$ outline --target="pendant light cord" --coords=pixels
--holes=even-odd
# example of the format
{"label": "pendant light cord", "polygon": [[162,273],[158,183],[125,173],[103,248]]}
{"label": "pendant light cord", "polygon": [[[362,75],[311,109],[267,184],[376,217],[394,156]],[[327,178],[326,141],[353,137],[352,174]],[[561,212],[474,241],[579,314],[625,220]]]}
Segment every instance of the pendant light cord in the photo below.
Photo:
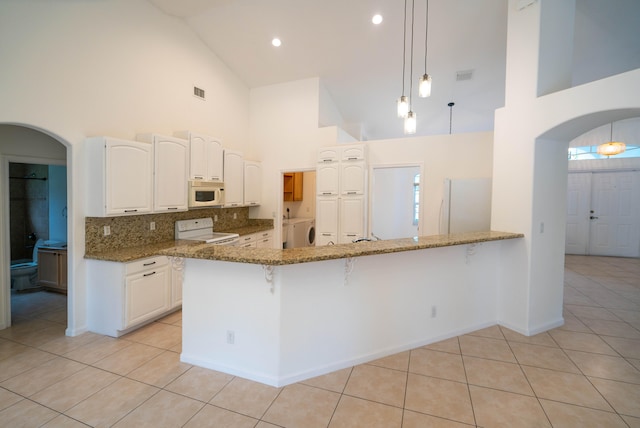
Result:
{"label": "pendant light cord", "polygon": [[452,132],[452,112],[453,106],[456,104],[453,102],[449,102],[448,105],[450,109],[450,123],[449,134],[453,133]]}
{"label": "pendant light cord", "polygon": [[405,77],[406,71],[405,73],[406,55],[406,30],[407,8],[407,0],[405,0],[404,5],[404,22],[403,29],[404,27],[403,34],[403,55],[402,78],[402,96],[406,95],[405,94]]}
{"label": "pendant light cord", "polygon": [[[414,30],[414,14],[415,0],[412,0],[411,23],[411,41],[410,56],[411,54],[410,63],[410,94],[412,93],[413,79],[412,75],[413,67],[413,52]],[[412,111],[412,98],[410,95],[409,100],[409,111]]]}
{"label": "pendant light cord", "polygon": [[428,43],[427,45],[428,37],[428,18],[429,14],[428,12],[429,6],[429,2],[430,1],[426,0],[426,7],[425,28],[425,49],[424,70],[424,74],[427,74],[427,55]]}

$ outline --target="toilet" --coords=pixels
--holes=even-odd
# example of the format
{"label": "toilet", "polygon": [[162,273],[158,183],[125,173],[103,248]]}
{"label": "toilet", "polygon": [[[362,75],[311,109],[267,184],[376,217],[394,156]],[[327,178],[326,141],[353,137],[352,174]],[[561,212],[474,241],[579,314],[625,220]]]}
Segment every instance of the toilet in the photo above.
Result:
{"label": "toilet", "polygon": [[10,265],[11,281],[11,288],[17,291],[27,290],[38,286],[37,282],[38,254],[38,249],[44,242],[39,238],[34,247],[32,257],[32,261],[12,264]]}

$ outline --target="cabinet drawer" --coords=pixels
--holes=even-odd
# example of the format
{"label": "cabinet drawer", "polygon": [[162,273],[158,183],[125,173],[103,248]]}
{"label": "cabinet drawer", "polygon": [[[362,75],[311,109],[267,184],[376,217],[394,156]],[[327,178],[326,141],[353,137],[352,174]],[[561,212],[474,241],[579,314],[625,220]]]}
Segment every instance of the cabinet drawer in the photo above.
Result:
{"label": "cabinet drawer", "polygon": [[238,245],[241,246],[245,246],[245,244],[251,243],[255,243],[257,238],[255,234],[251,234],[247,235],[244,235],[239,237],[239,241]]}
{"label": "cabinet drawer", "polygon": [[157,267],[157,268],[165,266],[169,263],[167,256],[158,256],[139,260],[132,262],[126,263],[125,271],[125,275],[129,275],[140,272],[146,270],[152,270]]}

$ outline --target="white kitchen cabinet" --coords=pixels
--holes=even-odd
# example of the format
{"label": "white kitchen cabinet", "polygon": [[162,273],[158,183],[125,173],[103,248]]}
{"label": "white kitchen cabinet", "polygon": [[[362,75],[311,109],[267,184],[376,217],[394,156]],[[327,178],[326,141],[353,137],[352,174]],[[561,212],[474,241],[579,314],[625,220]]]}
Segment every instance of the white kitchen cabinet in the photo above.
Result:
{"label": "white kitchen cabinet", "polygon": [[262,167],[260,162],[250,161],[244,161],[244,205],[251,206],[259,205],[261,201],[262,185]]}
{"label": "white kitchen cabinet", "polygon": [[319,150],[316,180],[317,191],[316,216],[317,246],[341,243],[348,243],[356,239],[366,236],[366,196],[367,191],[366,180],[367,176],[366,147],[361,144],[323,148]]}
{"label": "white kitchen cabinet", "polygon": [[244,205],[244,166],[243,153],[238,151],[224,150],[224,176],[225,198],[225,207],[238,207]]}
{"label": "white kitchen cabinet", "polygon": [[151,213],[153,207],[153,145],[145,142],[123,140],[109,137],[92,137],[85,140],[87,189],[87,216],[101,217]]}
{"label": "white kitchen cabinet", "polygon": [[244,235],[239,237],[239,240],[238,247],[245,248],[257,248],[257,243],[256,238],[257,238],[255,234],[247,234],[249,235]]}
{"label": "white kitchen cabinet", "polygon": [[170,303],[171,309],[179,308],[182,304],[183,274],[184,259],[178,259],[178,262],[173,262],[171,268],[171,301]]}
{"label": "white kitchen cabinet", "polygon": [[273,248],[274,239],[274,230],[272,229],[266,231],[255,233],[256,237],[256,248]]}
{"label": "white kitchen cabinet", "polygon": [[221,182],[223,181],[223,147],[220,139],[189,131],[179,131],[174,133],[175,136],[189,141],[190,147],[189,178],[192,180],[199,180]]}
{"label": "white kitchen cabinet", "polygon": [[184,139],[156,134],[140,134],[136,137],[140,141],[153,143],[154,155],[154,183],[153,200],[154,212],[163,212],[186,211],[188,207],[188,194],[189,142]]}
{"label": "white kitchen cabinet", "polygon": [[90,331],[115,337],[123,335],[148,322],[166,315],[172,310],[172,273],[167,256],[157,256],[126,263],[122,263],[87,259],[87,276],[90,280],[87,289],[87,299],[88,305],[87,320]]}

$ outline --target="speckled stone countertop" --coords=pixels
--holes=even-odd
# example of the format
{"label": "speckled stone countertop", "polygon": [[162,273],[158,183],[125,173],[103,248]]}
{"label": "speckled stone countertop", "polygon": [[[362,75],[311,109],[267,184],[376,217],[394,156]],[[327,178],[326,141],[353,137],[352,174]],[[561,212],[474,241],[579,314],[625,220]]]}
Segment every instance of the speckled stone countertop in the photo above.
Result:
{"label": "speckled stone countertop", "polygon": [[356,243],[314,247],[307,247],[281,250],[268,248],[246,248],[210,245],[191,241],[169,241],[153,245],[149,245],[100,254],[87,254],[84,258],[125,262],[156,255],[226,261],[255,264],[270,265],[284,265],[363,256],[450,246],[520,238],[524,237],[523,234],[493,231],[468,233],[375,241],[367,241]]}

